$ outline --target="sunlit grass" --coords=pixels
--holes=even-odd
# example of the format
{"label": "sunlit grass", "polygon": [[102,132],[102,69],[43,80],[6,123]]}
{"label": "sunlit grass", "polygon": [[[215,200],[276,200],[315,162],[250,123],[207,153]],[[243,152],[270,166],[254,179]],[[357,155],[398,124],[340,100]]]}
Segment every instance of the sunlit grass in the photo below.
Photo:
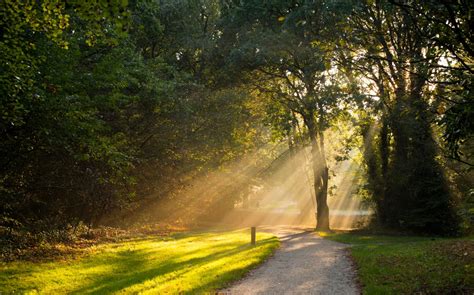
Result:
{"label": "sunlit grass", "polygon": [[451,239],[432,237],[400,236],[392,236],[344,233],[319,233],[324,237],[336,241],[351,244],[351,252],[358,269],[359,278],[363,289],[363,294],[474,294],[474,240],[469,238],[459,239]]}
{"label": "sunlit grass", "polygon": [[89,294],[125,293],[159,294],[166,293],[199,293],[215,290],[223,287],[229,282],[239,278],[270,255],[279,243],[276,237],[266,233],[257,233],[257,246],[251,246],[249,242],[250,236],[248,231],[236,231],[232,232],[223,232],[176,235],[170,238],[149,238],[106,245],[97,253],[80,259],[39,263],[27,262],[2,263],[0,278],[0,293],[32,293],[51,294],[66,293]]}

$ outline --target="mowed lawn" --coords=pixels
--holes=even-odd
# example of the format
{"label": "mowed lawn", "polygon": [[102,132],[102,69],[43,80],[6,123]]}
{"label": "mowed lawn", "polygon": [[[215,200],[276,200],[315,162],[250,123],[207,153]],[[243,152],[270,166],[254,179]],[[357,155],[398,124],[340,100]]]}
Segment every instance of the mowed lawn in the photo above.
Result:
{"label": "mowed lawn", "polygon": [[22,261],[3,263],[0,269],[0,294],[23,293],[59,294],[64,293],[91,294],[124,293],[160,294],[165,293],[199,293],[211,291],[224,287],[228,283],[241,277],[251,268],[265,260],[279,245],[278,239],[269,233],[257,233],[257,246],[251,246],[249,230],[245,231],[181,234],[165,238],[150,237],[143,239],[102,245],[97,253],[77,259],[37,263]]}
{"label": "mowed lawn", "polygon": [[319,233],[324,237],[336,241],[351,244],[351,253],[358,270],[358,274],[363,294],[474,294],[474,238],[453,239],[424,237],[394,236],[371,235],[352,233]]}

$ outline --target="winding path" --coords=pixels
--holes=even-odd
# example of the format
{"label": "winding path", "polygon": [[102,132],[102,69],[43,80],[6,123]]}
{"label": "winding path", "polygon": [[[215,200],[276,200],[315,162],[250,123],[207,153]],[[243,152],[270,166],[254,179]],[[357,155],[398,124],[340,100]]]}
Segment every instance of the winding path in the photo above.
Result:
{"label": "winding path", "polygon": [[313,232],[299,229],[286,229],[282,228],[269,230],[280,238],[281,248],[276,251],[275,255],[262,265],[249,273],[246,277],[229,288],[221,291],[220,294],[349,294],[360,294],[355,281],[355,273],[350,260],[346,254],[347,245],[323,239]]}

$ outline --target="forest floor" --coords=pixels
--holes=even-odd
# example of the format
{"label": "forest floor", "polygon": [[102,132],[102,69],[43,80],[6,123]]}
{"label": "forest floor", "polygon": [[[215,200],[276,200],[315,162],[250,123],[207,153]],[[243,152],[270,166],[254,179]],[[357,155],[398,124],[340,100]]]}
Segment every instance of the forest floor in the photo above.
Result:
{"label": "forest floor", "polygon": [[320,233],[321,236],[334,241],[350,244],[351,255],[356,265],[360,284],[364,294],[474,294],[474,238],[450,238],[378,235],[354,232],[337,232],[333,233]]}
{"label": "forest floor", "polygon": [[265,260],[279,245],[278,239],[270,233],[258,233],[256,246],[249,245],[250,237],[248,230],[240,231],[191,233],[180,233],[167,236],[151,236],[121,241],[99,244],[91,247],[87,252],[77,256],[73,255],[56,257],[52,259],[19,260],[0,263],[0,294],[22,293],[61,294],[71,293],[86,294],[108,294],[118,292],[127,294],[198,293],[210,292],[225,287],[229,282],[237,280],[252,268]]}
{"label": "forest floor", "polygon": [[269,230],[280,238],[281,246],[269,260],[259,267],[251,271],[246,277],[229,288],[221,291],[221,293],[242,294],[356,294],[360,292],[356,283],[356,274],[351,261],[347,255],[348,245],[324,239],[311,230],[281,228]]}

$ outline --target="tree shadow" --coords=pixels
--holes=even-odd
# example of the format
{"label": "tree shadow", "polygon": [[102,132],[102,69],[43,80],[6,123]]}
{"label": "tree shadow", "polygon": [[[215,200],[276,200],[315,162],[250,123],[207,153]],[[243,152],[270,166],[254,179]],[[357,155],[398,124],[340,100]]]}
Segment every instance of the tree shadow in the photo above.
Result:
{"label": "tree shadow", "polygon": [[280,236],[280,240],[281,242],[285,242],[300,238],[301,238],[308,235],[314,234],[314,232],[310,231],[305,231],[298,233],[294,233],[283,236]]}

